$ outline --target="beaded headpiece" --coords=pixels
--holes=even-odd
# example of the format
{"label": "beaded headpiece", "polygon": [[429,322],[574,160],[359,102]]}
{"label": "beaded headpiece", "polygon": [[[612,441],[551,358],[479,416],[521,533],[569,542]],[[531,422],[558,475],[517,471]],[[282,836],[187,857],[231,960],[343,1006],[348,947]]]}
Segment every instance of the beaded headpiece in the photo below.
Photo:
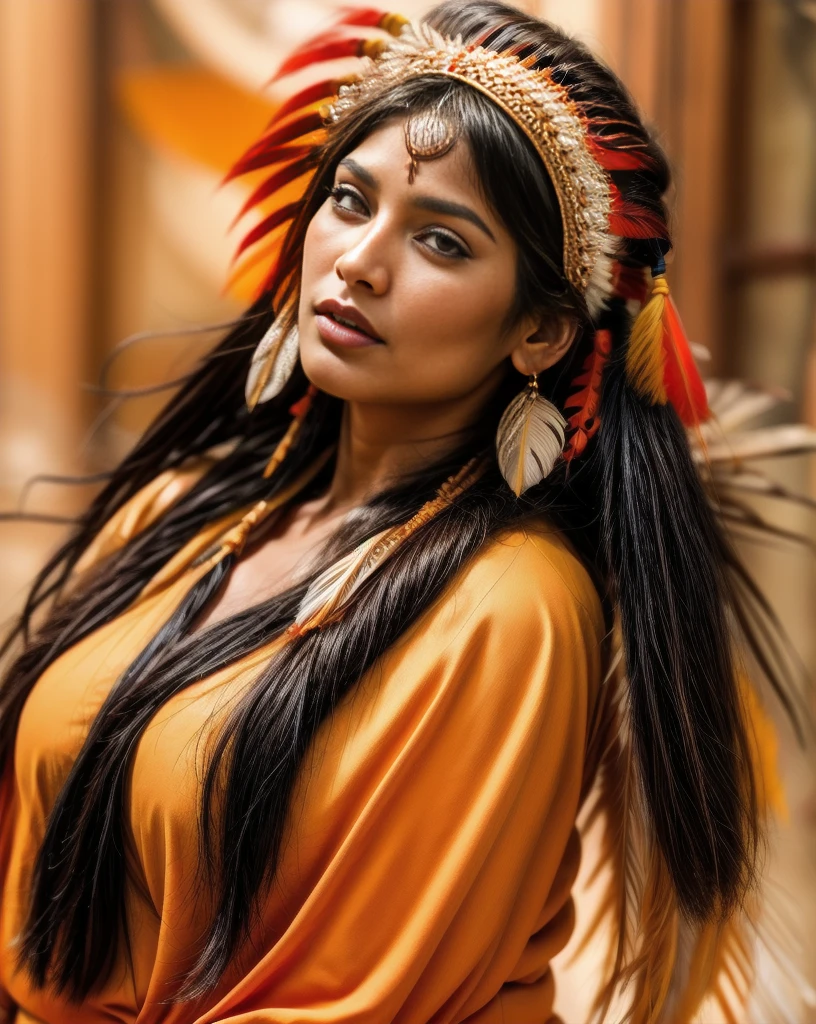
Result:
{"label": "beaded headpiece", "polygon": [[[397,14],[366,8],[344,12],[332,29],[303,44],[284,61],[272,81],[278,81],[305,68],[351,57],[360,58],[358,71],[349,75],[324,79],[300,90],[281,105],[261,138],[233,167],[226,180],[262,169],[270,171],[246,202],[240,214],[258,208],[266,214],[241,242],[237,254],[236,277],[260,261],[270,266],[262,284],[265,289],[277,280],[277,259],[285,227],[299,214],[309,182],[319,162],[321,147],[333,129],[365,102],[407,80],[426,76],[456,79],[486,96],[522,130],[545,166],[557,197],[563,229],[563,267],[565,280],[583,300],[591,318],[597,320],[609,298],[615,295],[651,308],[650,322],[627,358],[628,377],[635,391],[652,404],[672,403],[686,423],[696,423],[708,415],[704,391],[663,278],[650,290],[642,273],[622,265],[616,258],[623,239],[650,240],[660,253],[668,242],[664,220],[647,206],[622,196],[612,175],[650,170],[654,162],[646,144],[618,123],[596,114],[571,96],[565,68],[535,67],[537,53],[528,46],[497,50],[485,45],[498,28],[494,24],[481,38],[471,42],[445,36],[425,22],[412,22]],[[589,411],[596,404],[597,388],[591,385],[587,404],[569,419],[575,431],[564,458],[580,454],[598,421]],[[414,172],[418,135],[424,136],[429,156],[451,147],[448,135],[425,125],[419,133],[405,132]],[[582,375],[598,379],[609,351],[597,346]],[[349,34],[353,28],[378,29],[386,38]],[[289,202],[295,184],[304,181],[297,198]]]}
{"label": "beaded headpiece", "polygon": [[585,121],[563,86],[553,80],[549,69],[542,71],[529,66],[531,61],[447,38],[425,23],[408,23],[403,26],[399,37],[363,68],[357,81],[340,87],[338,99],[325,111],[333,124],[366,99],[412,77],[439,76],[460,80],[490,98],[519,126],[535,148],[550,176],[559,202],[564,234],[563,258],[565,277],[578,292],[587,297],[604,290],[597,272],[600,266],[608,275],[608,258],[616,246],[609,234],[611,182],[593,154]]}

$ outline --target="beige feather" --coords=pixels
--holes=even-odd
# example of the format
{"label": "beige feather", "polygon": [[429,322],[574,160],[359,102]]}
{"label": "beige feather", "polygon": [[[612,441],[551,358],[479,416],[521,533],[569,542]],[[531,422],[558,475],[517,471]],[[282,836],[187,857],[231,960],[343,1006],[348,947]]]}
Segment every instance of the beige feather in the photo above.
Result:
{"label": "beige feather", "polygon": [[547,477],[552,470],[564,447],[567,422],[556,407],[540,394],[533,383],[512,400],[501,418],[497,432],[497,455],[500,471],[513,492],[518,496]]}
{"label": "beige feather", "polygon": [[295,636],[326,624],[341,613],[364,582],[373,575],[388,558],[419,528],[424,525],[479,478],[486,467],[475,457],[440,487],[435,497],[429,501],[407,522],[387,528],[360,544],[351,552],[329,567],[314,580],[301,601],[296,617],[288,632]]}
{"label": "beige feather", "polygon": [[316,627],[329,618],[333,612],[342,606],[366,575],[365,565],[371,550],[392,532],[392,528],[387,528],[359,545],[351,552],[330,566],[314,580],[301,601],[295,621],[298,631]]}
{"label": "beige feather", "polygon": [[281,314],[264,334],[253,355],[245,387],[245,395],[247,406],[250,410],[276,396],[282,390],[293,371],[299,355],[299,333],[296,325],[286,330],[287,317]]}

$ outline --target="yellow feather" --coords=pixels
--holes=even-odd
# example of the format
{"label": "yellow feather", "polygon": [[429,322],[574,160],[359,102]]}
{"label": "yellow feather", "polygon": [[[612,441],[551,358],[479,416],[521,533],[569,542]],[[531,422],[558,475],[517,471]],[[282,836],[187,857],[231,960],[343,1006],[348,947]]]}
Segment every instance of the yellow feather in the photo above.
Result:
{"label": "yellow feather", "polygon": [[666,297],[670,293],[664,275],[654,278],[652,296],[639,313],[633,326],[628,346],[626,361],[627,378],[634,391],[652,404],[666,404],[668,400],[664,382],[663,319]]}

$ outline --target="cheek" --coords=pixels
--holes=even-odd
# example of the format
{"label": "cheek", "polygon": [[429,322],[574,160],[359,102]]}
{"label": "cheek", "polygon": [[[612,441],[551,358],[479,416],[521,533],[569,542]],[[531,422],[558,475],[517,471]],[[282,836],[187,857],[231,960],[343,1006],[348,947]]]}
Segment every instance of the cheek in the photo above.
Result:
{"label": "cheek", "polygon": [[302,254],[302,281],[304,285],[316,280],[330,272],[335,263],[335,257],[331,248],[331,237],[325,223],[326,215],[325,205],[317,211],[309,224],[305,233]]}
{"label": "cheek", "polygon": [[505,260],[473,260],[452,272],[441,269],[417,279],[403,295],[404,321],[410,325],[410,338],[405,339],[404,352],[413,360],[419,359],[429,374],[438,374],[450,379],[460,379],[465,389],[477,383],[508,355],[503,349],[502,328],[515,294],[515,270],[509,258]]}

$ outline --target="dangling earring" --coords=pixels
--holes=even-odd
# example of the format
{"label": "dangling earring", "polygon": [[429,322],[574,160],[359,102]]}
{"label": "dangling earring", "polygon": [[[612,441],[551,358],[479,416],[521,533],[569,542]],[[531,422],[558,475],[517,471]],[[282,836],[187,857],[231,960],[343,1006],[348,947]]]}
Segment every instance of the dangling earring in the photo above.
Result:
{"label": "dangling earring", "polygon": [[510,402],[502,416],[497,431],[496,440],[498,464],[503,477],[517,496],[547,477],[553,468],[564,447],[567,423],[555,405],[539,393],[536,373],[532,374],[526,388]]}
{"label": "dangling earring", "polygon": [[291,314],[291,307],[285,307],[278,315],[261,340],[253,354],[245,388],[246,407],[251,411],[259,404],[266,402],[280,393],[294,370],[299,354],[299,335],[296,321],[287,332],[285,325]]}

